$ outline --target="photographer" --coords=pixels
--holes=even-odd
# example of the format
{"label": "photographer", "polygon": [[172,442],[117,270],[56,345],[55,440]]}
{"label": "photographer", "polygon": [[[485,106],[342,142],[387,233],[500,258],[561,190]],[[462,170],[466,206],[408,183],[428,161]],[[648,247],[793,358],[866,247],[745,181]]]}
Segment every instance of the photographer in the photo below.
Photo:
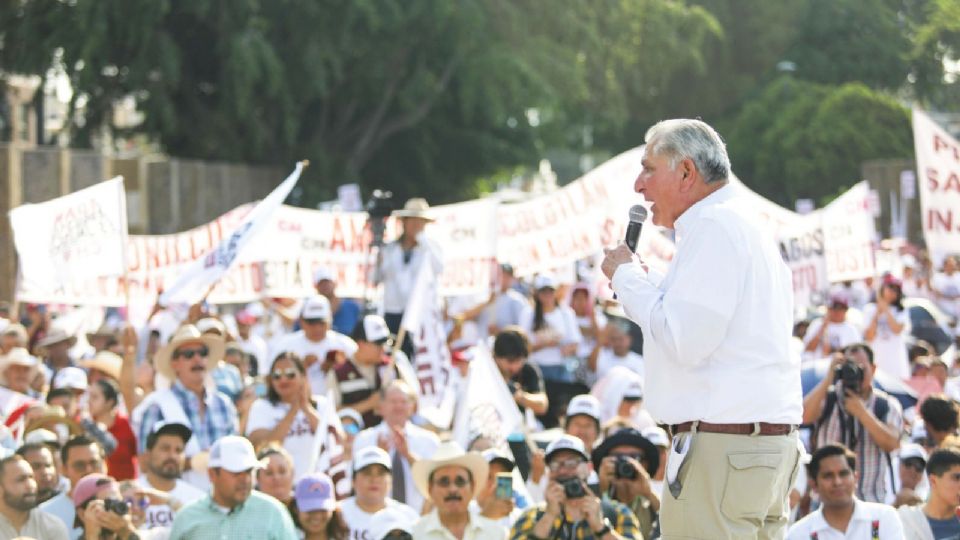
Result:
{"label": "photographer", "polygon": [[580,540],[605,540],[641,537],[636,518],[627,506],[615,501],[602,501],[587,488],[586,480],[589,472],[588,459],[582,440],[569,435],[563,435],[547,447],[546,458],[550,475],[545,497],[546,503],[529,509],[520,516],[511,530],[510,537],[515,540],[526,539],[534,540],[553,538],[576,538]]}
{"label": "photographer", "polygon": [[522,412],[528,407],[537,415],[544,414],[548,407],[548,401],[541,372],[537,366],[527,361],[530,349],[529,341],[524,331],[518,327],[509,327],[500,331],[496,336],[493,349],[494,360],[515,401]]}
{"label": "photographer", "polygon": [[77,520],[83,531],[82,538],[90,540],[106,539],[139,540],[128,504],[123,501],[118,483],[112,478],[104,474],[94,473],[84,477],[74,488],[72,497],[76,510]]}
{"label": "photographer", "polygon": [[659,450],[636,429],[627,428],[619,431],[604,440],[593,452],[592,458],[594,469],[598,471],[601,492],[605,497],[626,504],[636,515],[643,539],[652,538],[656,528],[660,502],[659,496],[652,488],[651,474],[655,474],[659,466]]}
{"label": "photographer", "polygon": [[858,498],[872,502],[887,502],[886,478],[891,475],[891,485],[897,485],[893,482],[890,453],[898,448],[902,426],[902,408],[897,400],[879,389],[874,389],[872,385],[875,369],[872,350],[865,344],[859,343],[845,347],[842,353],[834,354],[826,376],[804,399],[803,424],[814,424],[813,442],[816,448],[831,443],[842,443],[863,458],[858,461]]}

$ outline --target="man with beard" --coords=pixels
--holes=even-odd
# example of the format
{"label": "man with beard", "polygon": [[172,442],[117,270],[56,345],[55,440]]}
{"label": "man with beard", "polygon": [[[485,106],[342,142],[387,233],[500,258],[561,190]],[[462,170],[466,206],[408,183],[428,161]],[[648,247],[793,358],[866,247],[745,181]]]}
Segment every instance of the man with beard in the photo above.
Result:
{"label": "man with beard", "polygon": [[254,538],[268,540],[286,540],[298,537],[288,510],[278,501],[271,496],[253,491],[253,470],[264,467],[256,458],[252,444],[245,438],[231,435],[220,438],[211,448],[208,472],[212,490],[210,494],[186,506],[176,515],[169,540],[179,540],[209,538]]}
{"label": "man with beard", "polygon": [[179,478],[185,461],[185,445],[192,435],[192,431],[186,425],[174,422],[160,421],[155,424],[146,442],[146,452],[140,457],[145,473],[136,480],[141,487],[165,493],[170,497],[166,500],[151,504],[145,509],[145,522],[142,528],[171,527],[177,509],[184,505],[191,503],[203,497],[204,493],[200,490]]}
{"label": "man with beard", "polygon": [[32,468],[37,486],[37,492],[38,504],[43,503],[57,495],[61,491],[60,479],[55,465],[53,453],[48,446],[42,443],[26,443],[16,450],[16,454],[24,458]]}
{"label": "man with beard", "polygon": [[38,499],[37,485],[30,465],[18,454],[0,460],[0,523],[0,538],[14,538],[22,536],[50,540],[67,540],[68,534],[65,525],[57,518],[37,509]]}

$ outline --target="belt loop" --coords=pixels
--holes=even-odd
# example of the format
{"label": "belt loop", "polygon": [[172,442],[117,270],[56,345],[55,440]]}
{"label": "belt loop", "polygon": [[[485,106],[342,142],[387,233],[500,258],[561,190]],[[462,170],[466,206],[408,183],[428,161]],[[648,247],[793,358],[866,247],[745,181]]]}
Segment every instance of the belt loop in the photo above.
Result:
{"label": "belt loop", "polygon": [[699,424],[701,422],[698,420],[691,422],[691,433],[695,435],[697,433]]}
{"label": "belt loop", "polygon": [[750,436],[755,437],[760,435],[761,433],[761,429],[760,422],[754,422],[753,425],[754,429]]}

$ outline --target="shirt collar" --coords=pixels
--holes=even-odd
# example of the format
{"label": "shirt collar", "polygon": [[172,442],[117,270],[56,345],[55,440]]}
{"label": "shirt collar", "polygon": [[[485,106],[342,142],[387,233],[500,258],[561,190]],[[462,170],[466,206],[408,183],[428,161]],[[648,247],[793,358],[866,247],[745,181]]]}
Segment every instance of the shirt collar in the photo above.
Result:
{"label": "shirt collar", "polygon": [[[426,532],[430,533],[433,532],[442,532],[447,530],[440,521],[439,516],[438,509],[434,508],[427,516],[427,523],[426,521],[427,528]],[[469,521],[465,530],[475,530],[480,528],[481,526],[477,519],[474,518],[473,513],[468,511],[467,513]]]}
{"label": "shirt collar", "polygon": [[[185,387],[179,379],[176,379],[171,387],[171,389],[180,394],[186,396],[191,396],[196,397],[195,393]],[[202,401],[206,402],[211,393],[207,391],[205,386]]]}
{"label": "shirt collar", "polygon": [[[870,521],[871,517],[865,505],[854,496],[854,511],[849,522],[860,521]],[[827,523],[823,515],[823,510],[822,507],[816,511],[813,531],[823,531],[832,529],[829,523]]]}
{"label": "shirt collar", "polygon": [[210,511],[220,515],[234,515],[243,511],[246,503],[253,496],[253,492],[247,499],[247,500],[230,509],[228,509],[216,503],[211,495],[207,495],[207,505]]}
{"label": "shirt collar", "polygon": [[735,195],[734,187],[729,180],[724,186],[698,201],[690,207],[678,217],[675,223],[675,230],[678,235],[682,234],[684,229],[690,227],[696,220],[697,216],[707,208],[711,206],[719,204],[729,199]]}

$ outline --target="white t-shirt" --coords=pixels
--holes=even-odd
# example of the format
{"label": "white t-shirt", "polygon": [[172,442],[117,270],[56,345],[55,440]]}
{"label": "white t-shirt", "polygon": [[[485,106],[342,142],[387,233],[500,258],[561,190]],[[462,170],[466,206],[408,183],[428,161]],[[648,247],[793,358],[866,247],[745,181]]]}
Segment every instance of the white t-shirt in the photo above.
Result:
{"label": "white t-shirt", "polygon": [[[907,379],[911,376],[905,336],[909,335],[910,320],[908,311],[891,306],[891,311],[896,321],[905,326],[899,334],[895,334],[890,327],[886,315],[882,315],[878,318],[875,337],[869,344],[874,353],[875,365],[886,373],[901,379]],[[865,326],[869,326],[875,315],[877,310],[876,304],[871,303],[863,308],[863,318]]]}
{"label": "white t-shirt", "polygon": [[[171,528],[175,513],[169,504],[151,505],[145,509],[145,521],[140,529]],[[191,503],[203,497],[206,493],[182,480],[177,480],[174,489],[166,493],[176,502],[175,506],[181,507]],[[150,489],[158,489],[150,484],[145,474],[135,480],[140,486]]]}
{"label": "white t-shirt", "polygon": [[[552,311],[544,315],[544,320],[547,327],[560,335],[560,344],[565,345],[573,343],[580,344],[583,339],[576,321],[576,317],[572,309],[562,304]],[[544,348],[531,353],[529,359],[541,366],[560,366],[564,364],[564,358],[558,345]],[[526,311],[522,318],[522,327],[527,330],[530,335],[534,336],[534,319],[535,311],[531,308]],[[531,342],[537,338],[532,337]]]}
{"label": "white t-shirt", "polygon": [[822,514],[822,508],[808,515],[790,527],[787,536],[787,540],[809,540],[815,532],[818,540],[842,540],[846,539],[855,540],[875,538],[873,534],[872,527],[874,521],[878,522],[878,537],[882,539],[900,539],[905,538],[902,524],[896,510],[892,506],[855,500],[855,509],[845,532],[838,531],[827,523]]}
{"label": "white t-shirt", "polygon": [[[934,275],[931,284],[931,288],[935,291],[941,294],[951,296],[960,295],[960,272],[954,272],[951,276],[941,272]],[[960,298],[951,299],[937,299],[938,306],[950,315],[954,317],[960,317]]]}
{"label": "white t-shirt", "polygon": [[[344,520],[350,531],[349,540],[379,540],[372,537],[373,519],[376,513],[369,513],[363,510],[357,505],[355,497],[351,497],[339,503]],[[412,508],[391,498],[386,498],[386,507],[403,515],[405,520],[412,524],[420,518],[419,514]]]}
{"label": "white t-shirt", "polygon": [[[823,340],[827,341],[832,349],[838,350],[848,345],[863,341],[862,332],[853,324],[848,321],[840,323],[829,322],[823,338],[814,353],[817,357],[822,356],[823,344]],[[803,340],[805,347],[818,334],[825,319],[821,318],[813,321],[809,326]]]}
{"label": "white t-shirt", "polygon": [[[439,439],[436,434],[407,422],[404,429],[409,450],[419,460],[431,459],[440,443]],[[412,474],[412,466],[405,458],[401,458],[402,470],[404,475],[405,497],[405,503],[416,510],[422,509],[424,498],[415,485]],[[387,435],[389,428],[385,421],[377,426],[363,430],[356,437],[353,444],[353,453],[357,453],[362,449],[369,446],[377,446],[379,437]],[[387,452],[393,457],[395,451],[391,445]],[[398,474],[400,470],[394,469],[393,474]]]}
{"label": "white t-shirt", "polygon": [[353,357],[357,349],[357,345],[351,338],[332,330],[328,330],[324,339],[316,342],[307,339],[303,330],[286,335],[280,339],[272,346],[271,358],[276,358],[281,352],[294,352],[304,360],[309,354],[317,357],[317,361],[307,368],[307,377],[310,382],[312,393],[316,395],[327,395],[327,383],[325,374],[321,371],[321,366],[325,359],[328,352],[332,350],[343,351],[347,357]]}
{"label": "white t-shirt", "polygon": [[[577,355],[581,358],[587,358],[593,350],[596,345],[596,338],[587,337],[583,332],[584,329],[588,329],[592,327],[590,317],[576,317],[577,326],[581,331],[582,340],[578,348]],[[598,330],[602,330],[607,325],[607,318],[603,313],[597,312],[594,315],[597,323]]]}
{"label": "white t-shirt", "polygon": [[[315,437],[306,414],[302,410],[297,412],[286,436],[283,440],[283,447],[290,453],[293,458],[295,468],[294,477],[295,482],[312,471],[308,470]],[[268,399],[256,399],[250,408],[245,435],[249,436],[252,432],[264,429],[271,430],[275,428],[286,415],[290,407],[288,403],[278,402],[275,406]],[[313,396],[317,403],[317,409],[321,417],[339,428],[339,418],[329,399],[322,396]],[[317,460],[318,466],[321,460]]]}
{"label": "white t-shirt", "polygon": [[644,361],[642,356],[632,351],[628,351],[625,356],[618,356],[613,352],[612,348],[604,347],[599,353],[597,363],[596,376],[601,379],[609,370],[616,366],[623,366],[633,371],[644,378]]}

